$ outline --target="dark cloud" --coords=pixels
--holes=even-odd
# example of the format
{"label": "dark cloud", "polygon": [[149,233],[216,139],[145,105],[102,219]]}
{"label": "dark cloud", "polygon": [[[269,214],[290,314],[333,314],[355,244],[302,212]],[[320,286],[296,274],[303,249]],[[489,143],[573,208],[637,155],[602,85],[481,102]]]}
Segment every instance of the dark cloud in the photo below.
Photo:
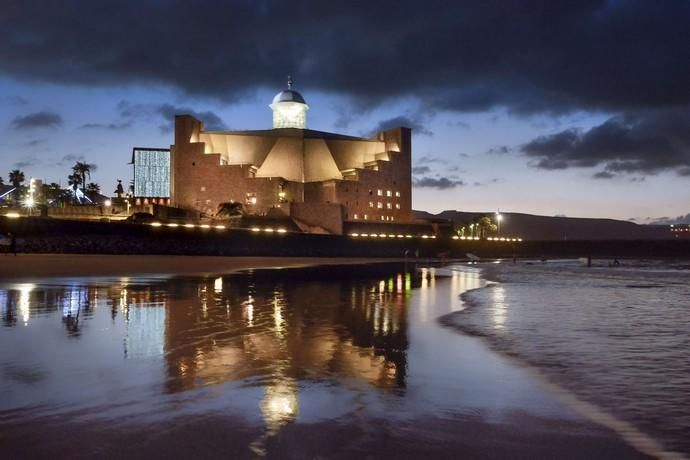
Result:
{"label": "dark cloud", "polygon": [[24,98],[20,96],[13,95],[11,96],[4,96],[0,97],[0,104],[7,104],[11,105],[20,106],[27,105],[28,101]]}
{"label": "dark cloud", "polygon": [[431,172],[431,168],[427,166],[416,166],[412,168],[412,174],[426,174],[430,172]]}
{"label": "dark cloud", "polygon": [[442,190],[453,188],[464,185],[463,181],[458,179],[445,177],[432,177],[426,176],[424,177],[418,178],[413,181],[413,186],[421,188],[434,188]]}
{"label": "dark cloud", "polygon": [[367,133],[368,136],[372,136],[379,132],[401,127],[411,128],[414,134],[420,134],[429,136],[433,136],[433,132],[427,129],[420,121],[411,119],[411,118],[404,116],[398,116],[392,118],[380,121],[375,128]]}
{"label": "dark cloud", "polygon": [[307,94],[317,90],[346,95],[361,106],[376,105],[395,97],[420,97],[426,109],[470,111],[499,106],[518,112],[555,112],[579,109],[622,111],[690,104],[690,2],[682,0],[652,1],[638,0],[558,2],[551,0],[457,1],[417,1],[341,2],[302,1],[168,2],[145,0],[134,3],[114,0],[50,2],[27,0],[8,5],[0,16],[0,73],[19,79],[81,85],[157,84],[180,89],[185,93],[231,100],[244,97],[258,88],[283,86],[286,73],[296,75],[296,86]]}
{"label": "dark cloud", "polygon": [[430,155],[427,155],[420,157],[417,161],[422,164],[427,163],[444,163],[448,161],[437,157],[434,157]]}
{"label": "dark cloud", "polygon": [[510,147],[506,146],[501,146],[497,147],[491,148],[485,153],[490,154],[495,154],[502,155],[510,153],[512,150]]}
{"label": "dark cloud", "polygon": [[676,217],[674,218],[665,217],[654,219],[648,219],[647,223],[651,225],[663,225],[690,224],[690,213]]}
{"label": "dark cloud", "polygon": [[549,170],[577,167],[588,167],[603,166],[604,170],[594,175],[598,178],[611,178],[615,174],[653,174],[668,170],[674,171],[681,175],[687,175],[690,169],[690,109],[671,109],[663,110],[632,112],[622,115],[613,116],[601,124],[585,131],[573,129],[565,130],[555,134],[539,137],[520,147],[521,151],[534,162],[534,166]]}
{"label": "dark cloud", "polygon": [[164,132],[171,132],[173,128],[175,115],[191,115],[204,122],[205,130],[216,131],[228,130],[228,127],[216,113],[211,111],[197,111],[187,107],[181,107],[168,104],[154,105],[156,104],[132,104],[127,101],[121,101],[117,106],[120,116],[125,119],[128,119],[127,123],[132,123],[132,119],[159,120],[162,118],[166,122],[158,127]]}
{"label": "dark cloud", "polygon": [[36,147],[34,146],[40,145],[46,143],[48,139],[44,138],[40,138],[38,139],[31,139],[24,143],[24,145],[31,147]]}
{"label": "dark cloud", "polygon": [[63,121],[61,116],[57,113],[45,111],[41,111],[23,116],[18,116],[11,122],[11,126],[17,129],[22,129],[45,128],[45,127],[52,128],[62,125]]}
{"label": "dark cloud", "polygon": [[610,179],[615,177],[616,175],[607,171],[599,171],[601,172],[594,173],[592,177],[596,179]]}
{"label": "dark cloud", "polygon": [[78,161],[83,162],[85,161],[85,156],[81,155],[68,154],[68,155],[63,156],[61,160],[57,162],[57,166],[71,166]]}
{"label": "dark cloud", "polygon": [[484,186],[492,184],[495,184],[503,181],[503,179],[501,178],[493,178],[483,182],[480,181],[476,181],[472,184],[475,186]]}
{"label": "dark cloud", "polygon": [[27,157],[13,164],[13,167],[19,169],[24,169],[30,167],[35,167],[40,164],[40,160],[35,157]]}
{"label": "dark cloud", "polygon": [[125,122],[103,123],[87,123],[80,126],[81,129],[103,129],[115,131],[125,130],[132,126],[133,122],[131,120]]}

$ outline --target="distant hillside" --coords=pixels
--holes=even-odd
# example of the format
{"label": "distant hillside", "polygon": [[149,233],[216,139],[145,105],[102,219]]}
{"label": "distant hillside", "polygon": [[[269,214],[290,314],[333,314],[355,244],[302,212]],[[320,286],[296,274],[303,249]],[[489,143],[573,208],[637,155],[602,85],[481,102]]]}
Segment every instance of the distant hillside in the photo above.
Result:
{"label": "distant hillside", "polygon": [[[507,236],[516,236],[531,240],[545,241],[564,240],[622,240],[645,239],[672,239],[668,226],[640,225],[631,222],[609,219],[558,217],[542,216],[518,213],[502,213],[501,234]],[[478,213],[447,210],[435,215],[424,211],[414,211],[415,217],[419,219],[446,219],[461,225],[469,223],[483,215],[492,216],[493,212]]]}

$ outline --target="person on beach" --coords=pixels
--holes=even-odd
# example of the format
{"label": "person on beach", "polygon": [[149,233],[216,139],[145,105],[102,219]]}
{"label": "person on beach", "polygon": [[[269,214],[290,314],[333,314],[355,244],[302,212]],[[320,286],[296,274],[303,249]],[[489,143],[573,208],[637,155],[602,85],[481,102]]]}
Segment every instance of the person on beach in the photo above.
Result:
{"label": "person on beach", "polygon": [[9,233],[8,235],[10,239],[10,242],[9,249],[8,253],[13,253],[15,257],[17,254],[17,244],[16,237],[13,233]]}

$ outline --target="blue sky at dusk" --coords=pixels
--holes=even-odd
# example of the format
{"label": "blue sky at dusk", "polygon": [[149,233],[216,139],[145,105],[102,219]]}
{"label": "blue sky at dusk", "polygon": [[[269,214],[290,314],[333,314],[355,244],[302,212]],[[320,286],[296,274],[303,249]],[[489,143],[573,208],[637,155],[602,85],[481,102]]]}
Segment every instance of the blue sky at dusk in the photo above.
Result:
{"label": "blue sky at dusk", "polygon": [[587,1],[571,3],[539,1],[507,2],[396,2],[346,8],[322,3],[242,2],[180,4],[105,2],[97,8],[82,2],[66,2],[62,8],[15,1],[0,15],[0,169],[6,181],[9,170],[19,168],[28,176],[65,184],[72,164],[79,159],[98,166],[91,178],[109,193],[119,179],[131,179],[130,160],[132,146],[167,147],[172,143],[172,115],[193,112],[212,129],[265,129],[271,126],[270,102],[290,74],[309,105],[308,126],[313,129],[365,136],[377,129],[402,124],[413,128],[414,208],[435,212],[446,210],[526,212],[547,215],[652,219],[688,215],[690,206],[690,2]]}

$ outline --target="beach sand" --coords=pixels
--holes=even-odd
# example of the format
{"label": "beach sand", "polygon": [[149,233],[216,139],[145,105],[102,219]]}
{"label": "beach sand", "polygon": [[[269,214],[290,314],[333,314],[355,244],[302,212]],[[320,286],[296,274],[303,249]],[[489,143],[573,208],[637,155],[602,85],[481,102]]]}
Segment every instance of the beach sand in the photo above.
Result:
{"label": "beach sand", "polygon": [[174,256],[162,255],[94,255],[72,254],[18,254],[17,256],[7,255],[0,256],[0,279],[44,278],[48,277],[101,276],[173,275],[178,276],[207,276],[230,273],[247,269],[272,268],[291,268],[321,265],[343,265],[394,262],[398,259],[366,258],[263,257]]}

